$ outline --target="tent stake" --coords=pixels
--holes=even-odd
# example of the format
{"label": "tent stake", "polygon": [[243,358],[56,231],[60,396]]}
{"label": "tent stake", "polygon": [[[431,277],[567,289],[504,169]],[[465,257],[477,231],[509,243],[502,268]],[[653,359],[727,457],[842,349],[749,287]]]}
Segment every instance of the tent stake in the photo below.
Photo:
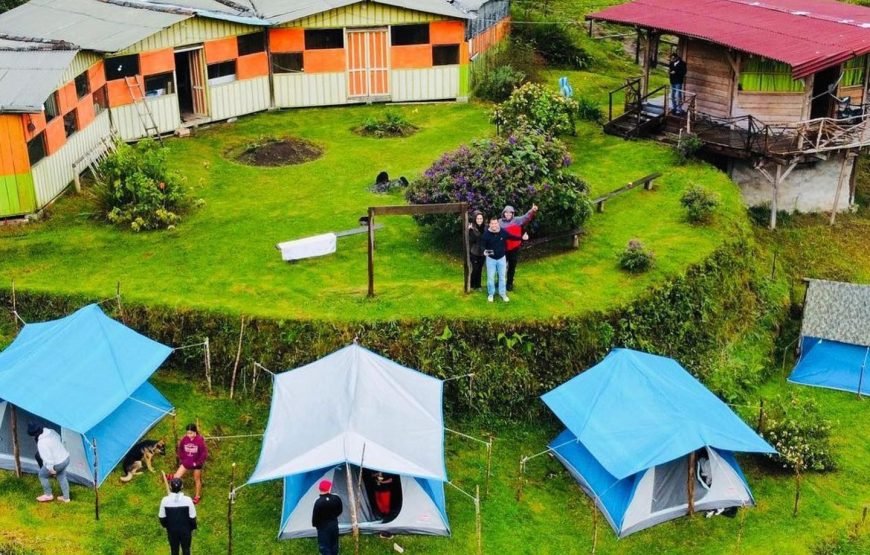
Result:
{"label": "tent stake", "polygon": [[474,501],[475,505],[476,535],[477,533],[477,549],[478,555],[483,555],[482,536],[481,507],[480,506],[480,489],[479,485],[476,485],[476,496]]}
{"label": "tent stake", "polygon": [[10,404],[11,410],[11,423],[12,431],[13,453],[16,477],[20,478],[22,474],[20,456],[20,450],[18,438],[17,415],[17,410],[16,406]]}
{"label": "tent stake", "polygon": [[695,473],[696,455],[694,451],[689,455],[688,462],[687,485],[688,507],[688,514],[691,518],[695,511],[694,505],[695,483]]}
{"label": "tent stake", "polygon": [[94,480],[95,506],[95,520],[99,521],[100,515],[99,490],[98,489],[98,458],[97,441],[95,437],[92,441],[92,446],[94,458],[93,472]]}
{"label": "tent stake", "polygon": [[231,476],[228,500],[227,518],[228,532],[228,542],[227,551],[228,555],[232,555],[233,551],[233,508],[235,492],[234,491],[234,481],[235,477],[236,463],[232,463]]}

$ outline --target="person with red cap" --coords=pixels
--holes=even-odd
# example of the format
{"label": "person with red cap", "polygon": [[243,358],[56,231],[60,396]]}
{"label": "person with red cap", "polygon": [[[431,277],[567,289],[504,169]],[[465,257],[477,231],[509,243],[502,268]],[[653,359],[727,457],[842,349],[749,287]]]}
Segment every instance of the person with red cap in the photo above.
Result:
{"label": "person with red cap", "polygon": [[339,536],[338,517],[343,513],[343,505],[340,497],[331,493],[332,485],[331,481],[324,479],[318,484],[320,494],[314,505],[312,516],[312,526],[316,528],[319,551],[320,555],[339,555]]}

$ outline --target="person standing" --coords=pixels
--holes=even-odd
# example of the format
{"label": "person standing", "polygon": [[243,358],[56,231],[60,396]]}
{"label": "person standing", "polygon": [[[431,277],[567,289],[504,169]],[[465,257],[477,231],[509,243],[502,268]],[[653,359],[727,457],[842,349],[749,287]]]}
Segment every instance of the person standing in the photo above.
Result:
{"label": "person standing", "polygon": [[320,494],[314,505],[312,516],[312,525],[317,531],[318,546],[320,555],[339,555],[339,536],[338,517],[343,513],[343,505],[340,497],[331,493],[332,482],[328,480],[322,480],[318,486]]}
{"label": "person standing", "polygon": [[485,259],[480,248],[480,240],[481,236],[484,231],[484,216],[480,211],[476,210],[472,213],[472,218],[467,230],[468,236],[471,269],[470,282],[470,286],[472,290],[479,290],[481,287],[481,278]]}
{"label": "person standing", "polygon": [[195,491],[193,499],[193,504],[199,504],[202,493],[202,473],[204,465],[208,455],[208,451],[204,439],[198,432],[197,426],[191,423],[186,428],[185,436],[182,438],[177,447],[177,454],[180,464],[173,477],[180,479],[184,476],[187,471],[192,471],[194,476],[195,486]]}
{"label": "person standing", "polygon": [[498,218],[492,217],[487,229],[481,237],[480,244],[482,253],[486,256],[487,284],[488,301],[493,303],[495,291],[495,279],[497,274],[499,293],[504,302],[509,302],[506,290],[507,262],[506,257],[506,243],[507,239],[522,240],[528,240],[528,235],[519,236],[511,233],[500,226]]}
{"label": "person standing", "polygon": [[196,509],[191,498],[182,493],[183,483],[180,478],[172,478],[169,483],[170,493],[161,500],[158,516],[160,523],[167,532],[171,555],[179,555],[180,548],[182,555],[191,555],[192,532],[197,528]]}
{"label": "person standing", "polygon": [[668,67],[669,79],[671,90],[671,98],[672,112],[677,115],[684,113],[682,109],[684,94],[684,84],[687,71],[687,65],[675,51],[670,56]]}
{"label": "person standing", "polygon": [[[500,228],[507,230],[511,234],[517,236],[523,235],[523,228],[533,220],[537,214],[538,208],[534,203],[532,207],[526,214],[518,217],[514,217],[515,211],[514,207],[510,205],[505,206],[502,213],[502,217],[499,221]],[[507,263],[506,286],[507,291],[513,291],[514,277],[518,263],[519,251],[523,240],[527,240],[527,236],[522,239],[509,239],[506,244],[506,259]]]}
{"label": "person standing", "polygon": [[61,496],[57,497],[58,501],[66,503],[70,502],[69,484],[66,470],[70,462],[70,457],[69,453],[63,444],[60,435],[54,430],[40,425],[34,422],[29,422],[27,432],[30,436],[36,438],[38,457],[42,462],[38,472],[38,477],[43,489],[43,495],[36,498],[38,502],[49,502],[54,500],[50,477],[56,477],[61,490]]}

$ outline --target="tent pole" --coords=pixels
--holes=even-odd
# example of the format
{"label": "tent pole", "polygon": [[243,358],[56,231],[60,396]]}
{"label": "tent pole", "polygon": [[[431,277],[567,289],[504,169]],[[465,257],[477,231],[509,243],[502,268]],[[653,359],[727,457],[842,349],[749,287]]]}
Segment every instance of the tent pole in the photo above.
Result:
{"label": "tent pole", "polygon": [[491,472],[492,459],[492,455],[493,439],[491,435],[487,444],[487,458],[486,467],[485,490],[485,497],[488,497],[489,493],[489,488]]}
{"label": "tent pole", "polygon": [[596,552],[597,545],[598,525],[598,513],[599,511],[597,507],[594,499],[590,497],[592,507],[593,519],[593,532],[591,553],[594,555]]}
{"label": "tent pole", "polygon": [[205,371],[208,389],[209,394],[213,393],[212,392],[211,366],[210,347],[209,339],[207,336],[205,339]]}
{"label": "tent pole", "polygon": [[470,249],[468,231],[469,222],[467,205],[463,202],[460,209],[462,213],[463,228],[462,229],[464,252],[464,293],[470,293]]}
{"label": "tent pole", "polygon": [[19,318],[17,315],[17,301],[15,285],[15,281],[16,280],[12,279],[11,284],[12,306],[13,315],[17,317],[14,318],[16,329],[17,332],[19,329]]}
{"label": "tent pole", "polygon": [[870,346],[865,351],[865,355],[863,363],[861,369],[859,377],[858,388],[858,398],[861,399],[862,397],[862,391],[863,381],[865,370],[867,365],[868,355],[870,355]]}
{"label": "tent pole", "polygon": [[693,451],[688,458],[687,488],[688,504],[688,515],[692,516],[695,511],[694,505],[695,483],[695,475],[696,453]]}
{"label": "tent pole", "polygon": [[794,503],[793,512],[793,517],[797,517],[800,497],[801,475],[800,463],[795,466],[795,486],[796,486]]}
{"label": "tent pole", "polygon": [[93,472],[94,480],[95,506],[95,520],[99,521],[100,515],[99,495],[98,484],[98,458],[97,441],[95,437],[92,441],[92,446],[94,458]]}
{"label": "tent pole", "polygon": [[351,506],[351,518],[352,530],[355,546],[354,552],[358,555],[359,551],[359,525],[356,504],[351,475],[351,469],[348,462],[346,460],[346,482],[348,493],[350,497],[349,501]]}
{"label": "tent pole", "polygon": [[230,489],[228,497],[227,522],[228,528],[228,540],[227,551],[228,555],[232,555],[233,551],[233,517],[234,489],[234,484],[236,463],[232,463],[231,474]]}
{"label": "tent pole", "polygon": [[476,532],[477,538],[477,551],[478,555],[483,555],[482,536],[481,507],[480,506],[480,489],[479,485],[476,485],[476,496],[474,501],[475,507]]}
{"label": "tent pole", "polygon": [[10,404],[11,410],[12,444],[13,442],[13,453],[16,477],[20,478],[22,474],[20,456],[20,448],[18,438],[17,415],[17,410],[16,406]]}

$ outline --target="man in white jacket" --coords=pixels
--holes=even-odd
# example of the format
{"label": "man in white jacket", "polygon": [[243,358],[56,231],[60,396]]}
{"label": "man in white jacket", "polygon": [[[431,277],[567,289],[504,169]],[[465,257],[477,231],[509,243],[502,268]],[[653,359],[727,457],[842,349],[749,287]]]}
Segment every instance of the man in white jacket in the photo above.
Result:
{"label": "man in white jacket", "polygon": [[70,462],[70,456],[63,444],[60,435],[52,429],[40,425],[32,421],[28,426],[28,435],[36,438],[38,455],[43,462],[38,472],[38,476],[43,489],[43,495],[36,499],[40,502],[48,502],[54,500],[50,478],[55,475],[61,490],[61,495],[57,501],[70,502],[69,485],[66,470]]}

